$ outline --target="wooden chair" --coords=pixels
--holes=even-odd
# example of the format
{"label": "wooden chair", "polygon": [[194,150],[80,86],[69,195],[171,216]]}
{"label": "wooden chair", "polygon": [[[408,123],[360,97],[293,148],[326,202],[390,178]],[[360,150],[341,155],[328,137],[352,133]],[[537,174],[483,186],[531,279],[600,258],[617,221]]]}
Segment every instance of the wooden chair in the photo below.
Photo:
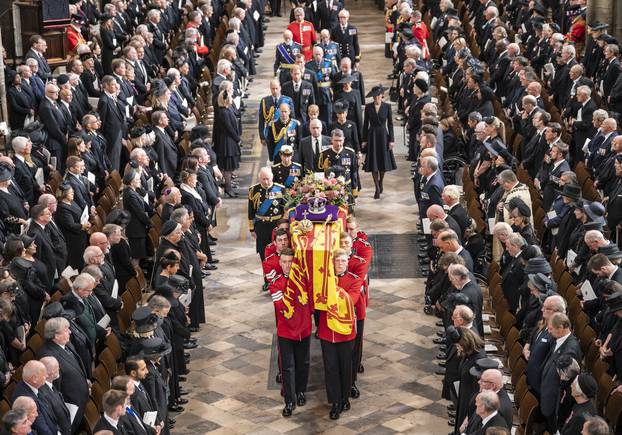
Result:
{"label": "wooden chair", "polygon": [[118,171],[115,170],[110,173],[110,176],[108,180],[109,185],[112,187],[115,192],[119,192],[122,186],[122,179]]}
{"label": "wooden chair", "polygon": [[106,348],[99,354],[98,358],[99,362],[104,366],[108,374],[109,379],[113,379],[117,372],[117,368],[116,359],[114,355],[110,349]]}
{"label": "wooden chair", "polygon": [[526,434],[530,434],[534,433],[533,426],[539,412],[539,405],[538,401],[534,395],[530,392],[526,392],[520,404],[518,412],[520,422],[523,427]]}
{"label": "wooden chair", "polygon": [[103,388],[99,383],[96,382],[92,384],[91,389],[91,397],[93,402],[97,408],[98,412],[102,412],[103,410],[102,401],[103,395],[105,392]]}
{"label": "wooden chair", "polygon": [[598,388],[596,400],[597,412],[602,412],[604,408],[611,393],[615,387],[612,377],[608,374],[604,372],[598,380]]}
{"label": "wooden chair", "polygon": [[527,383],[527,376],[524,374],[519,378],[515,387],[514,396],[514,402],[519,405],[528,391],[529,393],[529,387]]}
{"label": "wooden chair", "polygon": [[35,333],[28,339],[27,344],[28,348],[32,349],[35,355],[43,343],[44,341],[42,337],[39,334]]}
{"label": "wooden chair", "polygon": [[92,399],[87,402],[83,419],[83,426],[86,430],[88,435],[93,435],[95,432],[95,427],[100,418],[100,411]]}
{"label": "wooden chair", "polygon": [[142,300],[142,288],[139,282],[136,278],[132,278],[127,282],[126,287],[126,292],[130,292],[136,304]]}
{"label": "wooden chair", "polygon": [[610,395],[606,405],[604,414],[605,418],[609,424],[612,429],[614,433],[619,433],[615,430],[619,427],[620,418],[622,410],[622,394],[616,392]]}
{"label": "wooden chair", "polygon": [[110,388],[110,378],[106,369],[103,364],[98,364],[95,368],[93,372],[93,379],[101,385],[105,392]]}

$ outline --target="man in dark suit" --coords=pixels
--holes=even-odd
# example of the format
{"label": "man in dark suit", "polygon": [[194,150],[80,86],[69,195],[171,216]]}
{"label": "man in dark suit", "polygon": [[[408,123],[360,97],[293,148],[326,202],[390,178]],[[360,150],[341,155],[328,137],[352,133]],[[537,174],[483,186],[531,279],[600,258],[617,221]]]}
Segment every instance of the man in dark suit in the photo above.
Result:
{"label": "man in dark suit", "polygon": [[48,281],[46,284],[51,288],[55,278],[59,277],[63,270],[57,270],[56,257],[55,259],[56,251],[46,227],[52,219],[52,215],[50,211],[46,206],[38,204],[32,207],[30,215],[32,219],[27,234],[35,239],[37,250],[35,257],[46,265]]}
{"label": "man in dark suit", "polygon": [[54,195],[50,194],[43,194],[38,198],[38,203],[48,208],[53,217],[45,228],[55,249],[55,259],[57,266],[57,270],[62,272],[65,268],[67,264],[68,253],[66,241],[64,235],[54,220],[54,216],[57,210],[58,202]]}
{"label": "man in dark suit", "polygon": [[127,435],[128,432],[120,420],[121,417],[125,415],[126,411],[125,403],[127,398],[127,394],[124,391],[114,390],[115,389],[105,392],[102,398],[103,414],[99,421],[95,424],[94,432],[103,431],[109,431],[116,435]]}
{"label": "man in dark suit", "polygon": [[343,10],[343,4],[338,0],[323,0],[318,2],[317,9],[317,13],[319,14],[320,24],[320,28],[315,30],[320,32],[320,29],[333,29],[338,25],[339,21],[339,13],[342,8]]}
{"label": "man in dark suit", "polygon": [[33,35],[30,39],[31,47],[26,54],[25,59],[31,58],[37,61],[38,67],[38,71],[37,73],[41,79],[45,82],[51,78],[52,78],[52,71],[45,57],[45,53],[47,49],[47,44],[45,40],[42,36],[38,35]]}
{"label": "man in dark suit", "polygon": [[346,9],[342,9],[338,13],[339,24],[331,29],[330,33],[332,40],[339,45],[341,59],[347,57],[352,61],[352,65],[355,66],[360,60],[360,49],[358,39],[358,33],[356,28],[350,24],[348,22],[350,14]]}
{"label": "man in dark suit", "polygon": [[455,220],[459,226],[461,231],[458,235],[462,239],[464,232],[471,224],[471,219],[465,209],[460,203],[460,191],[457,186],[451,185],[447,185],[443,190],[441,195],[444,205],[447,210],[447,214]]}
{"label": "man in dark suit", "polygon": [[587,167],[594,174],[598,173],[601,165],[607,158],[610,154],[611,150],[611,141],[618,135],[617,131],[617,121],[613,118],[607,118],[601,123],[600,130],[595,136],[588,146],[589,150],[589,155],[587,158]]}
{"label": "man in dark suit", "polygon": [[28,137],[18,136],[13,139],[11,144],[15,153],[13,161],[15,165],[14,180],[19,186],[23,193],[24,199],[28,202],[30,206],[34,205],[39,194],[39,187],[35,179],[35,175],[37,168],[31,157],[32,143]]}
{"label": "man in dark suit", "polygon": [[64,161],[68,130],[67,132],[65,119],[58,104],[59,87],[49,82],[45,88],[45,97],[41,102],[39,108],[39,119],[43,124],[48,134],[48,139],[47,148],[50,152],[57,160],[57,169],[64,170],[65,163]]}
{"label": "man in dark suit", "polygon": [[573,163],[583,159],[583,153],[581,149],[584,145],[586,140],[591,136],[594,128],[592,121],[594,111],[598,109],[596,104],[591,97],[592,90],[587,86],[579,86],[576,91],[576,101],[575,109],[572,113],[569,123],[572,127],[572,142],[573,148],[572,153]]}
{"label": "man in dark suit", "polygon": [[469,301],[467,305],[472,310],[475,315],[474,324],[480,336],[484,336],[482,315],[483,303],[483,297],[481,289],[472,277],[472,276],[468,269],[464,265],[458,264],[452,264],[448,269],[448,276],[450,281],[456,290],[468,297]]}
{"label": "man in dark suit", "polygon": [[571,327],[571,323],[568,317],[562,313],[557,313],[552,315],[548,321],[547,327],[553,341],[547,357],[542,366],[542,375],[540,395],[540,409],[542,414],[546,420],[546,427],[549,433],[555,433],[557,429],[557,412],[560,399],[560,378],[557,367],[557,362],[562,354],[571,357],[578,361],[582,361],[582,352],[578,339],[572,334]]}
{"label": "man in dark suit", "polygon": [[438,246],[443,253],[454,253],[460,256],[464,261],[465,267],[472,273],[474,269],[474,264],[469,252],[461,246],[457,233],[452,229],[448,229],[439,233],[437,237],[437,242]]}
{"label": "man in dark suit", "polygon": [[[480,362],[483,361],[489,362],[487,357],[486,359],[477,361],[477,366],[472,368],[469,372],[473,375],[478,375],[479,379],[478,383],[480,387],[479,392],[474,395],[469,406],[469,414],[466,430],[461,431],[469,434],[476,433],[476,429],[482,424],[482,418],[477,412],[476,399],[480,392],[489,391],[496,393],[499,402],[498,413],[504,420],[504,424],[499,424],[498,426],[510,429],[512,427],[513,411],[513,403],[503,385],[503,376],[501,371],[497,369],[487,369],[482,372],[479,368]],[[496,360],[490,360],[491,363]]]}
{"label": "man in dark suit", "polygon": [[328,136],[322,135],[322,122],[317,119],[310,121],[310,129],[311,135],[302,139],[298,148],[295,152],[295,161],[301,164],[303,174],[309,171],[316,172],[321,171],[319,159],[321,152],[329,148],[331,144],[331,140]]}
{"label": "man in dark suit", "polygon": [[608,44],[604,49],[604,54],[605,58],[604,65],[604,73],[601,79],[600,88],[601,88],[604,101],[609,101],[608,99],[611,94],[611,91],[619,76],[622,70],[618,57],[619,53],[619,47],[615,44]]}
{"label": "man in dark suit", "polygon": [[497,427],[507,427],[507,423],[503,417],[499,412],[499,407],[500,405],[498,395],[493,391],[483,391],[478,394],[475,399],[476,405],[476,414],[481,420],[480,424],[476,426],[474,432],[469,432],[475,435],[485,435],[488,428]]}
{"label": "man in dark suit", "polygon": [[610,229],[617,228],[622,222],[622,156],[618,155],[614,163],[615,173],[616,178],[608,197],[609,199],[607,203],[607,224]]}
{"label": "man in dark suit", "polygon": [[129,106],[125,105],[121,99],[116,97],[119,86],[117,82],[113,76],[105,76],[102,80],[102,85],[103,91],[99,99],[97,112],[99,113],[102,124],[102,130],[108,145],[107,153],[110,159],[113,169],[120,170],[120,164],[122,148],[122,142],[128,135],[128,130]]}
{"label": "man in dark suit", "polygon": [[[132,406],[141,417],[147,412],[157,411],[158,409],[156,404],[147,391],[143,383],[148,374],[148,369],[145,361],[142,356],[130,356],[125,363],[125,373],[131,378],[135,384],[134,394],[130,398]],[[156,423],[160,423],[162,421],[156,418]]]}
{"label": "man in dark suit", "polygon": [[178,160],[178,152],[177,147],[168,133],[167,130],[169,120],[167,114],[163,111],[154,111],[151,118],[156,138],[155,142],[153,146],[157,153],[159,169],[170,177],[174,177],[176,173]]}
{"label": "man in dark suit", "polygon": [[70,342],[70,334],[69,321],[63,318],[53,318],[46,321],[44,331],[44,335],[45,341],[37,352],[37,358],[49,356],[53,356],[59,361],[60,371],[60,377],[58,381],[58,385],[65,402],[75,405],[77,409],[72,425],[72,433],[77,431],[80,426],[84,412],[89,396],[89,387],[85,369],[73,346]]}
{"label": "man in dark suit", "polygon": [[291,76],[292,80],[283,84],[283,95],[290,97],[294,104],[294,112],[293,117],[298,120],[303,124],[308,121],[308,109],[309,105],[315,104],[315,93],[311,83],[302,79],[302,72],[300,66],[296,65],[291,68]]}
{"label": "man in dark suit", "polygon": [[[37,434],[46,435],[56,435],[59,429],[58,425],[53,412],[48,406],[46,402],[40,393],[40,388],[46,383],[46,368],[41,362],[34,360],[30,360],[24,365],[22,373],[22,380],[18,382],[13,393],[12,400],[14,403],[19,398],[24,396],[34,401],[38,414],[32,426]],[[18,402],[13,405],[19,407]]]}
{"label": "man in dark suit", "polygon": [[524,270],[520,257],[525,241],[520,234],[512,233],[506,241],[505,246],[509,256],[509,264],[503,269],[501,285],[504,295],[508,303],[508,307],[511,312],[515,313],[518,308],[520,295],[520,289],[523,283],[525,277]]}
{"label": "man in dark suit", "polygon": [[86,207],[90,210],[91,214],[95,213],[95,208],[91,193],[94,193],[95,186],[90,183],[87,178],[80,174],[84,173],[85,165],[84,161],[79,156],[70,156],[67,160],[67,170],[65,175],[65,179],[71,186],[74,191],[74,201],[82,211]]}
{"label": "man in dark suit", "polygon": [[534,114],[532,121],[536,131],[529,141],[522,144],[520,152],[522,159],[521,163],[524,169],[528,171],[531,177],[535,178],[541,165],[544,153],[547,147],[545,134],[548,123],[550,122],[551,116],[548,112],[543,111],[539,111]]}
{"label": "man in dark suit", "polygon": [[542,206],[544,210],[550,210],[556,195],[556,191],[563,187],[560,183],[560,177],[565,172],[570,171],[570,166],[566,159],[569,149],[568,145],[560,141],[556,141],[552,146],[549,152],[545,154],[543,163],[537,177],[534,181],[534,185],[542,192],[543,197]]}
{"label": "man in dark suit", "polygon": [[443,205],[441,194],[444,187],[444,180],[438,166],[438,160],[432,156],[421,158],[421,164],[419,168],[419,172],[421,176],[419,187],[420,194],[419,207],[419,214],[422,218],[427,215],[427,209],[434,204]]}
{"label": "man in dark suit", "polygon": [[61,434],[67,434],[71,433],[71,424],[70,413],[66,406],[62,395],[54,384],[60,377],[60,370],[58,362],[55,357],[50,356],[39,359],[46,369],[46,381],[39,389],[39,395],[53,413]]}

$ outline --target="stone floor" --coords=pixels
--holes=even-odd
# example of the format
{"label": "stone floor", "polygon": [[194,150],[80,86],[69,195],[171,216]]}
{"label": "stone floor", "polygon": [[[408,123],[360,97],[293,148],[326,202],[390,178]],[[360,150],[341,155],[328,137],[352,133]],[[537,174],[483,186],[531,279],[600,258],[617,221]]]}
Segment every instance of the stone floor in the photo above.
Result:
{"label": "stone floor", "polygon": [[[434,319],[422,313],[423,280],[415,278],[414,251],[398,257],[409,245],[417,218],[409,171],[410,163],[405,160],[403,144],[398,144],[395,151],[399,169],[386,175],[384,193],[380,200],[373,200],[373,184],[369,174],[363,174],[363,188],[356,209],[360,227],[370,234],[378,234],[379,257],[395,255],[397,260],[378,269],[371,283],[369,308],[365,327],[364,360],[365,371],[359,378],[360,398],[352,401],[352,408],[336,421],[329,420],[318,343],[312,345],[312,368],[307,406],[297,409],[290,419],[281,418],[282,400],[269,373],[274,329],[273,306],[268,295],[260,291],[262,280],[261,266],[248,232],[245,198],[226,200],[218,215],[218,237],[217,256],[220,260],[219,269],[212,274],[206,284],[206,309],[207,323],[198,334],[200,347],[192,351],[191,373],[185,386],[190,392],[185,412],[176,416],[175,434],[238,434],[297,434],[330,433],[344,435],[358,433],[383,434],[397,433],[426,434],[444,434],[448,433],[444,403],[440,398],[440,377],[433,375],[435,348],[431,340],[435,334]],[[253,181],[266,156],[256,138],[255,122],[259,97],[268,94],[268,81],[271,77],[274,48],[286,23],[285,18],[274,18],[269,26],[264,52],[259,59],[258,74],[250,89],[245,118],[245,153],[239,173],[241,177],[240,193]],[[386,77],[392,65],[383,55],[383,14],[375,9],[371,0],[347,0],[346,4],[352,15],[351,21],[358,27],[363,56],[361,67],[367,89],[378,83],[390,86]],[[401,140],[402,130],[396,127],[396,139]],[[403,261],[409,255],[411,261]]]}

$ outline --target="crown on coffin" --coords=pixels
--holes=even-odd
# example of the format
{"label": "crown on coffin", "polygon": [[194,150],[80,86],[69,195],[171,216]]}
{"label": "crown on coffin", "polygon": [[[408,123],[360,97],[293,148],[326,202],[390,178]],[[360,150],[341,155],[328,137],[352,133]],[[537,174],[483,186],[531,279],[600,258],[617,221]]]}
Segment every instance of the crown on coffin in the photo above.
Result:
{"label": "crown on coffin", "polygon": [[308,210],[310,214],[321,214],[325,212],[326,210],[327,199],[325,198],[317,197],[313,197],[308,200]]}

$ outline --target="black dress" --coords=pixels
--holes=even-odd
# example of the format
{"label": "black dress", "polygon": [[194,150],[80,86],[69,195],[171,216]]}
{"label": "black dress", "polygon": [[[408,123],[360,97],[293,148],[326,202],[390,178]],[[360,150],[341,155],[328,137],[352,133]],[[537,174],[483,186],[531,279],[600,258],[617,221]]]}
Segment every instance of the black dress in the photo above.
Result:
{"label": "black dress", "polygon": [[70,204],[60,201],[55,216],[55,221],[65,238],[68,249],[68,255],[67,262],[72,268],[81,269],[83,265],[83,255],[84,251],[88,245],[88,234],[83,229],[80,219],[83,211],[74,201]]}
{"label": "black dress", "polygon": [[393,152],[389,147],[389,143],[394,141],[394,135],[391,108],[389,104],[382,102],[377,113],[373,102],[365,105],[365,113],[363,130],[362,134],[364,139],[367,143],[367,147],[364,151],[366,154],[364,168],[365,172],[384,172],[394,170],[397,168]]}
{"label": "black dress", "polygon": [[131,257],[135,259],[145,258],[148,254],[147,249],[147,235],[151,225],[149,214],[151,208],[137,192],[131,188],[127,187],[123,191],[123,207],[130,213],[131,217],[130,221],[127,226],[126,232],[131,250]]}
{"label": "black dress", "polygon": [[231,107],[227,108],[221,107],[216,110],[214,126],[214,149],[217,155],[217,161],[219,168],[223,171],[232,171],[238,169],[241,155],[239,143],[241,139],[239,125],[236,117]]}

